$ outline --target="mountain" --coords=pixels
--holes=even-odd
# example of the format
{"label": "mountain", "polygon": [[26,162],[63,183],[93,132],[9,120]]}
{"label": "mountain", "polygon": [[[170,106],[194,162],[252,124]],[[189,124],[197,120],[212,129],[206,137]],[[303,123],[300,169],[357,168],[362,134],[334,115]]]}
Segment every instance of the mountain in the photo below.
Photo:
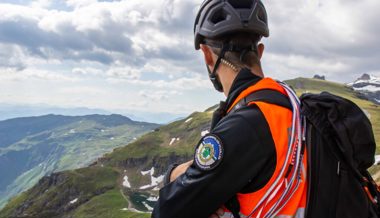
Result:
{"label": "mountain", "polygon": [[[192,159],[195,146],[202,135],[206,134],[210,126],[210,120],[215,107],[202,112],[196,112],[183,119],[158,128],[126,146],[118,148],[100,158],[88,167],[76,170],[54,173],[41,179],[34,187],[14,198],[10,202],[0,213],[0,217],[71,217],[75,218],[94,217],[150,217],[149,211],[154,206],[163,177],[168,165],[172,163],[180,163]],[[350,99],[357,103],[369,116],[373,124],[377,142],[380,143],[380,107],[371,102],[357,97],[357,93],[351,88],[343,84],[334,83],[317,79],[298,78],[298,79],[285,81],[296,89],[297,93],[328,91]],[[377,174],[380,169],[375,167],[371,172]]]}
{"label": "mountain", "polygon": [[380,105],[380,78],[378,78],[374,76],[366,74],[364,74],[354,82],[349,84],[347,84],[360,94],[359,97],[361,97],[369,100],[375,103]]}
{"label": "mountain", "polygon": [[82,116],[90,114],[99,114],[103,115],[120,114],[128,117],[136,121],[156,123],[162,124],[166,124],[181,117],[185,117],[187,114],[179,113],[169,113],[161,112],[145,111],[129,110],[130,109],[121,110],[115,109],[113,110],[95,109],[83,107],[69,108],[54,106],[43,104],[18,104],[0,103],[0,121],[3,120],[21,117],[41,116],[48,114],[53,114],[69,116]]}
{"label": "mountain", "polygon": [[[18,104],[0,103],[0,120],[4,120],[22,117],[42,116],[48,114],[56,114],[68,116],[82,116],[90,114],[96,114],[111,115],[112,112],[100,109],[93,109],[82,107],[73,108],[69,108],[57,107],[48,105],[40,104]],[[135,117],[127,116],[135,120]]]}
{"label": "mountain", "polygon": [[47,115],[46,116],[18,118],[0,121],[0,206],[4,205],[9,198],[33,186],[44,176],[54,172],[65,170],[74,169],[86,166],[94,161],[99,157],[117,147],[127,144],[141,135],[158,127],[160,125],[133,121],[126,117],[119,115],[95,115],[77,116]]}

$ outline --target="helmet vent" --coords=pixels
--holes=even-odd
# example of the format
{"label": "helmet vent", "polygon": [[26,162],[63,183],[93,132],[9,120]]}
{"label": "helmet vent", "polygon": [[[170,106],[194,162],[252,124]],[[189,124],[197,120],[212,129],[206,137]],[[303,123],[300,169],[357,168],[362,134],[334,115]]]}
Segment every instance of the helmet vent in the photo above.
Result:
{"label": "helmet vent", "polygon": [[267,22],[267,20],[265,12],[263,10],[259,10],[258,15],[257,16],[259,20],[265,23]]}
{"label": "helmet vent", "polygon": [[230,5],[236,9],[252,9],[254,5],[255,1],[249,0],[227,0]]}
{"label": "helmet vent", "polygon": [[226,20],[227,18],[227,14],[223,9],[219,9],[221,10],[216,11],[211,18],[211,20],[210,21],[215,24],[219,23]]}

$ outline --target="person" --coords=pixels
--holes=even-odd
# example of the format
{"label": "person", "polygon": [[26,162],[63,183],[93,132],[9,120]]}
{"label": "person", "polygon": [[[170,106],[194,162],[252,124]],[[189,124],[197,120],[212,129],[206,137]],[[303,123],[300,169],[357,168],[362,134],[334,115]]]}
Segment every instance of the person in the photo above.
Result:
{"label": "person", "polygon": [[[171,165],[165,179],[165,186],[160,190],[159,199],[152,213],[152,218],[182,218],[237,217],[304,217],[307,192],[307,154],[300,144],[302,131],[297,126],[299,119],[298,107],[291,95],[292,91],[273,79],[264,77],[261,61],[264,51],[264,45],[260,42],[262,37],[269,37],[267,13],[261,0],[205,0],[199,10],[194,24],[195,48],[202,51],[210,78],[216,90],[224,93],[227,98],[214,113],[209,134],[205,135],[196,146],[193,160],[179,165]],[[277,95],[265,96],[258,100],[250,101],[250,94],[269,89],[285,97],[285,101],[278,101]]]}

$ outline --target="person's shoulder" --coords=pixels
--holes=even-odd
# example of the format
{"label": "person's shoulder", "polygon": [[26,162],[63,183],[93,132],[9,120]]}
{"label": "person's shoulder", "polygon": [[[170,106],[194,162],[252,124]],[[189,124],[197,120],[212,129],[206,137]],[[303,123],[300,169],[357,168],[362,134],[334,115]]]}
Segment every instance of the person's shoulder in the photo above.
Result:
{"label": "person's shoulder", "polygon": [[223,118],[219,124],[222,125],[230,125],[232,128],[235,125],[251,127],[253,128],[253,126],[251,126],[258,122],[257,121],[265,119],[264,115],[263,114],[257,105],[253,104],[254,105],[245,106],[235,111],[228,114]]}
{"label": "person's shoulder", "polygon": [[211,132],[217,134],[222,138],[226,138],[233,137],[236,141],[238,136],[243,136],[246,138],[251,138],[258,134],[257,129],[259,127],[264,129],[269,128],[266,124],[266,121],[264,115],[256,105],[251,105],[249,106],[243,107],[225,116],[215,127]]}

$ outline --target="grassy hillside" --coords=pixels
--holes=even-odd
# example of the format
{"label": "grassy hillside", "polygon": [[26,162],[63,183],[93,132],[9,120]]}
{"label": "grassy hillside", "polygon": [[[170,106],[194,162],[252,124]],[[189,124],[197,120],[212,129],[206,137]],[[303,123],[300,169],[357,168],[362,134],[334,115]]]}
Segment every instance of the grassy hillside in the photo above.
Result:
{"label": "grassy hillside", "polygon": [[377,154],[380,154],[380,106],[372,102],[362,98],[362,95],[356,92],[351,88],[343,84],[326,81],[315,79],[298,78],[298,79],[286,81],[285,82],[293,87],[299,95],[306,93],[319,93],[322,91],[327,91],[333,94],[341,96],[350,100],[357,104],[361,108],[366,112],[369,117],[372,124],[375,137],[377,144]]}
{"label": "grassy hillside", "polygon": [[[209,122],[214,110],[210,109],[204,112],[196,112],[186,118],[158,128],[126,146],[115,149],[98,160],[89,167],[78,170],[61,172],[44,178],[33,188],[12,200],[0,214],[0,218],[21,216],[25,214],[41,217],[41,214],[57,211],[52,217],[150,217],[149,212],[153,206],[161,184],[157,182],[161,179],[169,164],[183,162],[192,158],[194,148],[204,131],[209,129]],[[376,135],[376,139],[379,145],[379,122],[380,108],[372,103],[358,98],[352,90],[340,84],[317,80],[299,78],[295,80],[287,81],[301,94],[305,92],[318,92],[325,90],[351,99],[358,104],[369,113]],[[71,189],[80,190],[85,186],[84,191],[68,191],[67,182]],[[58,198],[54,193],[58,190],[64,194]],[[70,204],[75,198],[79,198],[74,204]],[[44,204],[40,202],[61,202]]]}
{"label": "grassy hillside", "polygon": [[11,197],[31,187],[35,184],[44,176],[53,172],[78,168],[86,166],[94,161],[99,157],[117,147],[132,141],[137,137],[159,126],[160,125],[132,121],[129,118],[118,115],[103,116],[101,115],[95,115],[72,117],[52,115],[47,116],[26,118],[18,118],[0,122],[1,137],[0,142],[0,173],[2,176],[0,179],[0,208]]}
{"label": "grassy hillside", "polygon": [[[192,155],[193,147],[201,137],[201,132],[208,129],[212,111],[194,113],[184,120],[177,121],[165,126],[160,127],[138,139],[125,147],[116,149],[103,157],[89,167],[72,171],[61,172],[48,177],[44,177],[36,186],[12,200],[0,213],[0,217],[21,217],[25,215],[43,217],[144,217],[150,217],[149,213],[136,213],[136,210],[145,211],[149,209],[144,204],[153,206],[155,202],[148,202],[147,198],[157,196],[157,185],[146,189],[139,188],[152,182],[149,175],[142,175],[140,171],[146,171],[154,167],[153,177],[158,177],[164,173],[168,164],[174,162],[180,162],[190,159]],[[122,185],[124,176],[128,176],[131,188],[126,187]],[[69,203],[78,198],[74,205]],[[170,144],[174,137],[175,141]]]}

